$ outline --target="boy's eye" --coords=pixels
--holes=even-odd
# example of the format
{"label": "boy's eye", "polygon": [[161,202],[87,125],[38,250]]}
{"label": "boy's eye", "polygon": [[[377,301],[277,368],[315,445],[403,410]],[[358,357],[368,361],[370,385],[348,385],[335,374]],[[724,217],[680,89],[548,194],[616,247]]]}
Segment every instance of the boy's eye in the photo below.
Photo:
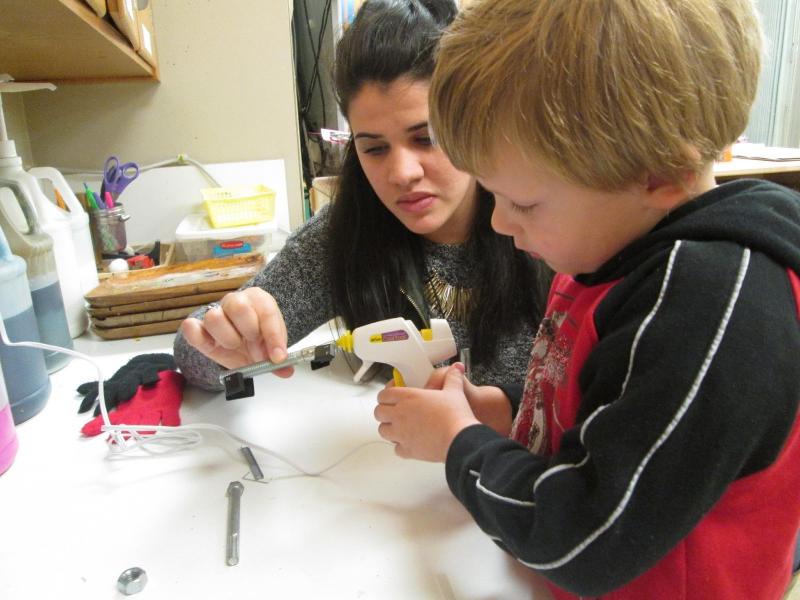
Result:
{"label": "boy's eye", "polygon": [[534,209],[536,205],[521,205],[511,202],[510,204],[511,210],[520,214],[528,214]]}

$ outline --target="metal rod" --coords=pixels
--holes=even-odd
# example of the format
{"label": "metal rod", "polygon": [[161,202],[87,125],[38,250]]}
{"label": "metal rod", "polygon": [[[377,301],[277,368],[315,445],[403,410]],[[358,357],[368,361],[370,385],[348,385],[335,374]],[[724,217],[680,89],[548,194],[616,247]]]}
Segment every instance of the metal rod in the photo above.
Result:
{"label": "metal rod", "polygon": [[239,373],[246,377],[251,377],[261,374],[270,372],[308,360],[311,360],[314,356],[315,347],[308,347],[288,354],[284,361],[277,363],[266,361],[251,364],[240,368],[223,371],[219,375],[219,381],[224,384],[225,377],[234,373]]}
{"label": "metal rod", "polygon": [[262,480],[264,477],[259,465],[251,449],[246,446],[244,446],[239,449],[244,456],[248,464],[252,475],[255,480]]}
{"label": "metal rod", "polygon": [[465,375],[468,379],[471,374],[471,355],[470,348],[462,348],[459,353],[459,361],[463,363],[465,368]]}
{"label": "metal rod", "polygon": [[229,566],[237,565],[239,561],[240,512],[240,502],[244,487],[238,480],[230,483],[227,489],[228,503],[227,541],[226,546],[226,561]]}

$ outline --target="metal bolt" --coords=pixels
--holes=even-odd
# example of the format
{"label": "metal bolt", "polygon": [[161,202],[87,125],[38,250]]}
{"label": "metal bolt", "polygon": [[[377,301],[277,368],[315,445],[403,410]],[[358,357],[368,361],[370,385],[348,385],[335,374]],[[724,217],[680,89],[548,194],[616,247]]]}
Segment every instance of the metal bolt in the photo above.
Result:
{"label": "metal bolt", "polygon": [[145,571],[138,567],[132,567],[122,572],[117,581],[117,587],[119,591],[126,595],[132,595],[141,592],[144,588],[147,582],[147,576]]}

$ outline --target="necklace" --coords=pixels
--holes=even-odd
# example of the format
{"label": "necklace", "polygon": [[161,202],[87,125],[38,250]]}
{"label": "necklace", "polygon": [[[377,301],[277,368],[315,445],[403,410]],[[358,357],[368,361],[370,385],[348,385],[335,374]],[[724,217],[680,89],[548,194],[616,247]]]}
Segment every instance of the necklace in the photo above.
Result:
{"label": "necklace", "polygon": [[426,301],[431,305],[436,307],[443,317],[449,320],[453,317],[462,322],[467,320],[471,304],[472,288],[461,288],[448,283],[439,277],[437,273],[430,272],[425,283],[424,292]]}

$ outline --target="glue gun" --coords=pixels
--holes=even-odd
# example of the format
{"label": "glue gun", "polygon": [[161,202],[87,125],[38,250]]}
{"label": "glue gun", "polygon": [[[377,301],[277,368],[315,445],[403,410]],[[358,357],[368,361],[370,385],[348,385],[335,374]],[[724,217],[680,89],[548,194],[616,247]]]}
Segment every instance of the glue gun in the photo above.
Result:
{"label": "glue gun", "polygon": [[277,363],[266,361],[221,372],[218,379],[225,387],[227,400],[254,396],[253,376],[273,371],[304,361],[311,361],[312,370],[328,365],[333,358],[336,347],[355,354],[362,360],[362,365],[353,378],[357,383],[375,362],[388,364],[394,367],[394,381],[397,386],[423,387],[433,372],[434,365],[456,355],[457,349],[448,322],[444,319],[431,319],[431,328],[418,331],[411,321],[398,317],[364,325],[344,334],[337,341],[309,347],[290,353],[284,361]]}
{"label": "glue gun", "polygon": [[362,365],[353,378],[357,383],[374,362],[388,364],[394,367],[394,381],[397,386],[424,387],[434,370],[433,365],[441,362],[455,355],[457,350],[448,322],[444,319],[431,319],[431,328],[418,331],[411,321],[399,317],[371,323],[357,328],[351,333],[346,333],[337,340],[337,346],[347,351],[355,353],[362,361]]}

